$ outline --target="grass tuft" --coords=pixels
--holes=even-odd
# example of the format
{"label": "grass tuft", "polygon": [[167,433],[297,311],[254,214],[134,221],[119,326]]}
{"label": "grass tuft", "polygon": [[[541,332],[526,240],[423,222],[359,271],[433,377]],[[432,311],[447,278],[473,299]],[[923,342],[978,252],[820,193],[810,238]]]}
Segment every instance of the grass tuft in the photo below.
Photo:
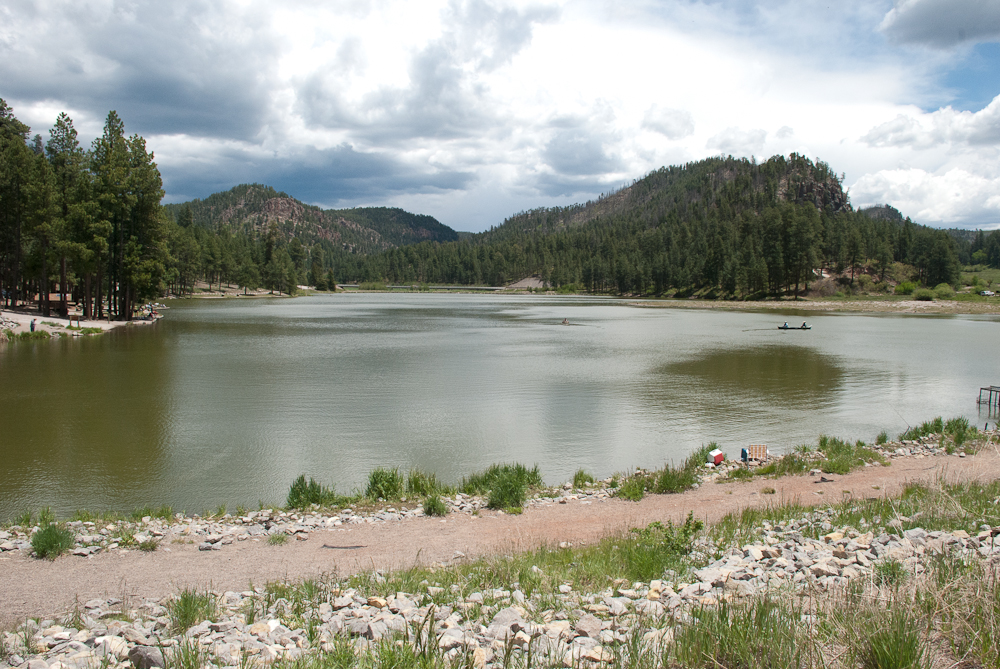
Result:
{"label": "grass tuft", "polygon": [[168,603],[167,608],[173,631],[177,634],[182,634],[195,625],[205,620],[211,620],[216,614],[217,610],[215,597],[210,593],[185,588],[175,599]]}
{"label": "grass tuft", "polygon": [[447,505],[444,502],[437,494],[433,494],[425,498],[423,505],[423,512],[429,516],[445,516],[448,511]]}
{"label": "grass tuft", "polygon": [[402,496],[404,489],[404,482],[402,477],[397,468],[390,469],[379,467],[369,473],[368,483],[365,494],[369,499],[376,500],[380,499],[387,500],[397,500]]}
{"label": "grass tuft", "polygon": [[573,480],[573,484],[574,488],[581,489],[593,484],[595,481],[594,477],[584,469],[579,469],[574,473]]}
{"label": "grass tuft", "polygon": [[73,533],[69,530],[52,523],[46,523],[32,536],[31,545],[37,557],[42,558],[54,559],[72,548],[75,543]]}

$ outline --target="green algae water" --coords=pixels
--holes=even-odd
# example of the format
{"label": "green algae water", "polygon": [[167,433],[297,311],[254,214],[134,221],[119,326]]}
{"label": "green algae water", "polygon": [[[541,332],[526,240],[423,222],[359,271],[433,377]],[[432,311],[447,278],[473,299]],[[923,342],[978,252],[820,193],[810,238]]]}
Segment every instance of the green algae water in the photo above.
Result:
{"label": "green algae water", "polygon": [[[823,434],[871,441],[882,428],[894,436],[910,425],[934,417],[964,415],[981,427],[988,420],[975,403],[979,386],[1000,383],[991,360],[1000,331],[997,317],[774,313],[638,308],[620,300],[571,297],[418,294],[336,294],[294,299],[176,300],[156,326],[125,328],[103,336],[43,342],[15,342],[0,348],[0,519],[49,505],[62,517],[80,508],[124,511],[163,504],[190,511],[283,502],[291,481],[302,472],[345,493],[364,486],[368,472],[377,466],[426,469],[448,482],[497,462],[537,463],[550,484],[566,480],[580,467],[602,477],[637,466],[653,467],[682,460],[692,449],[714,440],[732,458],[748,443],[765,443],[779,453]],[[777,331],[778,324],[812,323],[810,331]]]}

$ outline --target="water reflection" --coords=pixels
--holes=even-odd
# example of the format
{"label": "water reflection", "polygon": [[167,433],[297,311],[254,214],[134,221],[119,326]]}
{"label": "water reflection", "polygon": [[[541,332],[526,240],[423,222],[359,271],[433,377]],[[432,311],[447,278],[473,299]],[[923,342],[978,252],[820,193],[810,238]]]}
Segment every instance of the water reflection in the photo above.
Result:
{"label": "water reflection", "polygon": [[807,405],[820,407],[832,405],[837,400],[836,392],[843,387],[844,373],[836,358],[810,348],[787,345],[770,345],[729,349],[715,349],[694,358],[665,365],[658,372],[672,378],[681,377],[680,384],[688,388],[695,387],[699,395],[707,398],[715,396],[720,404],[724,406],[735,401],[743,403],[763,402],[769,405],[792,408]]}
{"label": "water reflection", "polygon": [[159,337],[138,327],[107,335],[47,342],[13,342],[0,349],[3,380],[0,389],[2,437],[0,444],[0,511],[10,514],[53,504],[64,514],[76,508],[132,508],[140,500],[157,501],[145,496],[152,482],[161,479],[169,420],[169,407],[162,401],[170,370],[169,352]]}
{"label": "water reflection", "polygon": [[548,482],[565,481],[580,466],[601,477],[634,466],[682,460],[693,448],[715,439],[732,456],[746,443],[761,441],[780,451],[825,433],[870,440],[882,429],[901,432],[909,422],[963,414],[981,424],[974,401],[978,387],[1000,379],[983,379],[981,352],[994,348],[997,319],[979,317],[935,319],[824,314],[810,317],[812,332],[779,333],[774,326],[792,316],[763,313],[631,308],[621,301],[581,298],[391,294],[322,296],[299,299],[176,303],[156,328],[81,340],[8,345],[0,351],[0,518],[48,504],[64,515],[76,507],[130,509],[137,505],[166,503],[189,511],[283,501],[290,481],[303,472],[343,491],[362,486],[373,467],[424,467],[448,482],[495,462],[538,463]]}

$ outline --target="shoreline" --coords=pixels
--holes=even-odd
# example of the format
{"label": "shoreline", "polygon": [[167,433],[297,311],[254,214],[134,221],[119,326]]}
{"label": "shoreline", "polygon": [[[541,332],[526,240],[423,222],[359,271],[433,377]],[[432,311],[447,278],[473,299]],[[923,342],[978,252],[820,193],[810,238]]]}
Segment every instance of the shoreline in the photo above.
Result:
{"label": "shoreline", "polygon": [[[608,480],[577,490],[570,483],[536,492],[517,515],[488,509],[484,498],[457,493],[446,498],[448,513],[443,517],[425,516],[419,498],[386,502],[373,506],[353,501],[342,508],[270,509],[209,517],[177,515],[113,521],[98,517],[64,523],[76,536],[70,552],[53,560],[32,558],[30,536],[39,529],[7,524],[0,531],[0,590],[8,604],[2,615],[9,621],[68,610],[73,601],[118,594],[125,588],[144,598],[161,598],[181,588],[215,587],[241,591],[253,584],[285,579],[317,578],[329,573],[345,576],[371,571],[391,571],[421,565],[445,569],[468,560],[534,550],[541,546],[558,547],[586,546],[656,521],[680,523],[690,511],[709,525],[728,513],[792,501],[810,505],[899,494],[909,483],[942,479],[991,481],[1000,479],[1000,455],[993,430],[984,448],[974,455],[947,454],[934,439],[889,443],[879,450],[890,465],[869,464],[843,475],[819,476],[817,468],[806,474],[738,480],[726,476],[734,465],[701,468],[696,486],[676,494],[648,494],[636,503],[615,495]],[[145,540],[155,542],[153,552],[138,550]],[[280,542],[269,541],[272,535],[284,535]]]}
{"label": "shoreline", "polygon": [[357,289],[330,291],[317,291],[307,288],[292,296],[259,290],[245,295],[237,290],[216,291],[184,296],[170,296],[164,299],[225,299],[265,297],[295,298],[322,295],[359,294],[415,294],[496,295],[500,296],[521,295],[545,297],[561,297],[602,298],[624,302],[628,306],[639,308],[719,309],[750,312],[769,311],[867,313],[888,313],[912,315],[1000,315],[1000,301],[946,300],[923,301],[891,297],[848,299],[826,298],[802,298],[795,300],[776,299],[760,300],[712,300],[688,298],[644,298],[584,293],[559,293],[553,290],[541,293],[528,289],[484,289],[460,287],[424,290],[365,290]]}
{"label": "shoreline", "polygon": [[[74,328],[87,329],[99,329],[102,333],[122,327],[151,325],[157,320],[111,321],[107,320],[64,318],[57,316],[42,316],[34,310],[11,310],[5,309],[0,311],[0,323],[3,331],[8,332],[14,335],[30,332],[30,324],[32,320],[36,321],[35,332],[44,332],[52,336],[88,336]],[[68,329],[72,325],[73,329]]]}
{"label": "shoreline", "polygon": [[[814,628],[827,607],[839,611],[844,591],[882,602],[887,593],[933,581],[943,553],[995,570],[1000,562],[1000,526],[955,512],[954,486],[987,485],[992,499],[1000,473],[1000,453],[993,449],[961,460],[918,452],[894,459],[891,467],[867,467],[824,484],[807,476],[703,486],[683,494],[651,496],[638,503],[582,498],[572,490],[519,516],[463,514],[442,524],[431,518],[314,532],[310,539],[273,547],[247,540],[214,552],[173,543],[171,552],[7,562],[0,571],[0,591],[5,594],[6,659],[0,655],[0,668],[79,669],[104,659],[117,669],[151,666],[143,658],[179,659],[199,648],[197,666],[281,666],[347,649],[357,661],[387,645],[421,644],[421,626],[433,617],[440,625],[433,651],[452,664],[468,652],[475,667],[504,667],[511,649],[519,659],[536,652],[541,666],[628,666],[616,652],[633,646],[663,652],[705,612],[726,601],[731,607],[755,606],[762,596],[780,605],[807,594],[814,605],[808,617],[789,607],[793,620]],[[618,559],[618,545],[642,540],[631,528],[681,527],[685,515],[694,514],[706,524],[688,539],[687,557],[642,577],[620,578],[630,568]],[[606,577],[588,578],[575,561],[608,560]],[[18,616],[26,594],[49,600],[33,609],[38,617]],[[75,587],[107,572],[103,590]],[[185,602],[204,608],[179,624]],[[905,491],[916,486],[928,491],[903,503]],[[937,520],[927,503],[948,511],[952,516]],[[428,550],[419,540],[446,537]],[[887,500],[894,512],[884,517]],[[289,553],[308,557],[294,562]]]}

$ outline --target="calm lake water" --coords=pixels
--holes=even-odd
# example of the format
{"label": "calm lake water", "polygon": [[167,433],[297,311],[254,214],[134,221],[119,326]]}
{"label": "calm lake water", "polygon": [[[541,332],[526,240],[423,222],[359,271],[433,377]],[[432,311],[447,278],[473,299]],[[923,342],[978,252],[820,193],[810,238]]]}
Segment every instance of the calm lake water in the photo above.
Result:
{"label": "calm lake water", "polygon": [[[820,433],[870,440],[883,428],[895,435],[910,425],[936,416],[964,415],[980,425],[989,420],[974,403],[980,386],[998,382],[995,359],[1000,320],[994,317],[819,314],[635,308],[619,300],[569,297],[415,294],[344,294],[306,298],[175,302],[159,324],[85,339],[10,344],[0,349],[0,518],[49,505],[62,516],[78,508],[130,510],[138,506],[167,504],[189,511],[284,501],[290,482],[302,472],[344,492],[363,485],[373,467],[423,468],[450,482],[495,462],[538,463],[547,482],[565,481],[580,467],[600,475],[682,459],[694,448],[714,440],[733,458],[748,443],[768,443],[776,452],[814,441]],[[778,324],[806,319],[813,330],[778,332]]]}

